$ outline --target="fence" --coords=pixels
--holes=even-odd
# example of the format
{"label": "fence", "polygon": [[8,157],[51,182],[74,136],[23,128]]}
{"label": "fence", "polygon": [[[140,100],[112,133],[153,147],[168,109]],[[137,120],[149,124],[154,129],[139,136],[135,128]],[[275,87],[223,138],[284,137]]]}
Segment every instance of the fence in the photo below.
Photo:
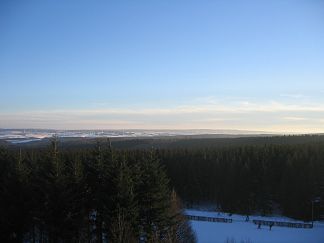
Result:
{"label": "fence", "polygon": [[200,216],[190,215],[186,215],[186,216],[189,220],[200,221],[215,222],[228,223],[232,223],[232,219],[224,218],[218,218],[212,217]]}
{"label": "fence", "polygon": [[282,227],[299,228],[313,228],[313,225],[309,223],[294,223],[290,222],[274,221],[257,220],[253,220],[253,223],[257,225],[265,225],[269,226],[270,225]]}

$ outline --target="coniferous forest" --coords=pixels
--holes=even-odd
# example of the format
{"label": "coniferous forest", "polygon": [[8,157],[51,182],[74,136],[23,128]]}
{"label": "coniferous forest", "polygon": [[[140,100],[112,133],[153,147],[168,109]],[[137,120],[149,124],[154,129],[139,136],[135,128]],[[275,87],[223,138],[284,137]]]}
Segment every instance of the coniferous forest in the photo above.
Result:
{"label": "coniferous forest", "polygon": [[111,145],[109,140],[85,147],[59,147],[57,139],[53,139],[51,145],[46,148],[29,148],[15,149],[1,148],[0,153],[0,231],[1,242],[144,242],[195,242],[195,236],[183,213],[183,207],[209,206],[216,210],[247,215],[254,214],[267,215],[277,213],[306,221],[311,220],[313,207],[315,220],[321,214],[319,205],[311,205],[314,198],[323,197],[324,174],[324,142],[312,142],[285,144],[254,144],[226,146],[216,146],[164,148],[118,149]]}
{"label": "coniferous forest", "polygon": [[[193,205],[212,205],[216,209],[233,213],[248,214],[255,213],[263,215],[269,215],[275,213],[302,220],[310,221],[312,216],[312,201],[317,198],[324,198],[324,143],[309,143],[296,145],[270,145],[238,146],[222,148],[190,150],[185,149],[161,151],[160,157],[166,167],[174,187],[189,207]],[[320,202],[314,205],[314,218],[320,219]]]}
{"label": "coniferous forest", "polygon": [[97,144],[93,149],[78,151],[58,151],[56,138],[49,149],[34,151],[9,151],[5,149],[0,149],[0,242],[166,242],[195,242],[195,236],[187,220],[182,213],[181,203],[175,191],[170,189],[169,181],[164,169],[159,162],[156,152],[152,150],[145,153],[139,153],[133,156],[124,152],[114,152],[108,142],[104,144]]}

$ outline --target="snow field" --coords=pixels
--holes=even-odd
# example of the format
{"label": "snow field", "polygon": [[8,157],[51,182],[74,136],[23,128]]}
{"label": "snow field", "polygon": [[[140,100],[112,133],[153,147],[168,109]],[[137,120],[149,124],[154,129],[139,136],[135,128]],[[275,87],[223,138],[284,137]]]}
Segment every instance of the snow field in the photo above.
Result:
{"label": "snow field", "polygon": [[262,226],[260,230],[252,221],[253,219],[270,220],[274,221],[303,222],[280,216],[268,217],[254,216],[250,216],[250,221],[245,223],[245,217],[247,216],[234,214],[232,216],[228,216],[228,214],[222,213],[204,211],[194,210],[186,210],[185,213],[191,215],[213,217],[229,218],[233,219],[233,223],[220,223],[200,221],[190,221],[193,229],[196,233],[197,237],[199,243],[225,243],[227,239],[233,240],[237,243],[241,243],[241,241],[252,243],[324,243],[324,222],[314,222],[314,228],[310,229],[297,228],[279,227],[273,226],[271,232],[268,226]]}

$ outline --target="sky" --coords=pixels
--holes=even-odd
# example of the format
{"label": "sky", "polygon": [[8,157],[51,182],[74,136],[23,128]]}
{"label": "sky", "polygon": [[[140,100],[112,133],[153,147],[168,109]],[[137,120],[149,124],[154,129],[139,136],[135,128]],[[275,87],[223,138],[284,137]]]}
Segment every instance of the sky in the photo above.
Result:
{"label": "sky", "polygon": [[301,0],[243,1],[140,0],[136,1],[42,0],[1,0],[0,5],[0,128],[104,129],[233,129],[274,132],[299,133],[324,132],[324,0]]}

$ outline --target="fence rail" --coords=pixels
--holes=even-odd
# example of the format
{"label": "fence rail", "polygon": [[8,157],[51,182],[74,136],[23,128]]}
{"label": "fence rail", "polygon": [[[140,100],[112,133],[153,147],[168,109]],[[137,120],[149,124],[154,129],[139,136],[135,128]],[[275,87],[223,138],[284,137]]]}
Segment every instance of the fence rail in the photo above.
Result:
{"label": "fence rail", "polygon": [[270,225],[282,227],[299,228],[313,228],[313,225],[310,223],[293,223],[291,222],[275,221],[257,220],[253,220],[253,223],[257,225],[265,225],[269,226]]}
{"label": "fence rail", "polygon": [[228,223],[232,223],[232,219],[224,218],[209,217],[205,216],[186,215],[186,216],[189,220],[200,221],[215,222]]}
{"label": "fence rail", "polygon": [[[269,225],[282,227],[299,228],[313,228],[313,225],[310,223],[298,223],[279,221],[278,221],[258,220],[252,220],[253,223],[257,225],[262,225],[271,226]],[[186,216],[189,220],[200,221],[212,222],[227,223],[232,223],[233,221],[233,219],[228,218],[210,217],[204,216],[190,215],[186,215]]]}

